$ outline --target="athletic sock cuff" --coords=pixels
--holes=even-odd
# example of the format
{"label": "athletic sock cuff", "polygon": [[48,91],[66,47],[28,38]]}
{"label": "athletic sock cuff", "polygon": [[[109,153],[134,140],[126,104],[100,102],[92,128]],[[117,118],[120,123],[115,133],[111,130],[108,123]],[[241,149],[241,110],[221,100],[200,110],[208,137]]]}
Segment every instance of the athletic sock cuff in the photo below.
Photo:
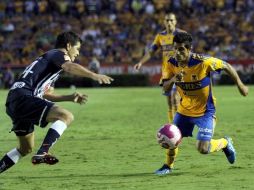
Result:
{"label": "athletic sock cuff", "polygon": [[63,121],[59,120],[56,121],[52,124],[50,128],[56,130],[54,131],[58,131],[56,132],[61,136],[67,127],[67,126]]}
{"label": "athletic sock cuff", "polygon": [[13,149],[7,153],[7,156],[15,163],[19,162],[18,161],[22,156],[18,150],[16,149],[18,148],[15,148]]}

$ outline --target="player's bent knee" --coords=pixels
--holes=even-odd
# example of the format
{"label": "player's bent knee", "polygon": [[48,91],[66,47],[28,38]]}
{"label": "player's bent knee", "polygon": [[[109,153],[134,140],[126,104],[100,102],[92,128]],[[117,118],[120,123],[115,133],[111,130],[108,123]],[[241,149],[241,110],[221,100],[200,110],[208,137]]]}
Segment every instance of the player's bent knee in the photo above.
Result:
{"label": "player's bent knee", "polygon": [[52,108],[49,113],[46,120],[49,122],[53,122],[57,120],[60,120],[64,122],[68,126],[74,119],[74,117],[72,113],[67,110],[60,107],[55,106],[55,107]]}
{"label": "player's bent knee", "polygon": [[59,114],[57,119],[58,119],[66,123],[67,127],[68,126],[73,122],[74,118],[73,114],[70,112],[66,110],[65,110],[60,113]]}
{"label": "player's bent knee", "polygon": [[198,141],[196,145],[198,151],[202,154],[208,154],[209,152],[209,143],[207,142]]}
{"label": "player's bent knee", "polygon": [[68,127],[72,122],[73,122],[74,118],[73,114],[70,112],[66,110],[64,111],[66,112],[62,112],[58,119],[64,121]]}
{"label": "player's bent knee", "polygon": [[74,121],[74,115],[70,112],[69,112],[67,121],[68,119],[67,124],[68,125]]}
{"label": "player's bent knee", "polygon": [[203,147],[199,147],[198,150],[201,154],[208,154],[209,152],[209,150],[207,148]]}

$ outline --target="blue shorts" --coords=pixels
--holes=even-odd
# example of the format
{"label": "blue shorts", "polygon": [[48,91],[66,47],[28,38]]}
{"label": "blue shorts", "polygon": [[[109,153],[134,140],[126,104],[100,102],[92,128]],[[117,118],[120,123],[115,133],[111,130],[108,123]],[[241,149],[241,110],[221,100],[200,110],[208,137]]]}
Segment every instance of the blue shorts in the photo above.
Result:
{"label": "blue shorts", "polygon": [[163,95],[168,96],[172,96],[174,92],[175,93],[177,91],[175,83],[174,82],[172,89],[169,91],[163,93]]}
{"label": "blue shorts", "polygon": [[199,117],[192,117],[183,115],[179,113],[176,113],[173,123],[179,128],[182,134],[182,137],[194,136],[192,134],[195,124],[198,128],[198,133],[196,139],[202,141],[210,141],[213,136],[216,120],[215,115],[211,113],[208,113],[203,116]]}

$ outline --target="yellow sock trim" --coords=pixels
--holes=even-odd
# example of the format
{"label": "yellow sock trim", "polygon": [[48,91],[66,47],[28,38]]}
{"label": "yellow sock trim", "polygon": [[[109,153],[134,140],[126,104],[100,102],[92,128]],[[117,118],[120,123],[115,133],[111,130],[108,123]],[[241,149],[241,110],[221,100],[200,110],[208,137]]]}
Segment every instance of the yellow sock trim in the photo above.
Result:
{"label": "yellow sock trim", "polygon": [[174,162],[176,157],[178,153],[178,147],[174,149],[167,149],[166,152],[166,164],[171,168],[173,168]]}
{"label": "yellow sock trim", "polygon": [[212,139],[211,138],[210,145],[210,151],[208,152],[216,152],[226,147],[228,142],[227,141],[226,139],[222,138],[220,139],[216,139],[218,140]]}
{"label": "yellow sock trim", "polygon": [[168,119],[169,123],[172,123],[173,121],[174,115],[175,117],[176,110],[177,109],[173,108],[169,110],[168,113]]}
{"label": "yellow sock trim", "polygon": [[170,109],[168,112],[168,119],[169,123],[172,123],[173,119],[173,113]]}

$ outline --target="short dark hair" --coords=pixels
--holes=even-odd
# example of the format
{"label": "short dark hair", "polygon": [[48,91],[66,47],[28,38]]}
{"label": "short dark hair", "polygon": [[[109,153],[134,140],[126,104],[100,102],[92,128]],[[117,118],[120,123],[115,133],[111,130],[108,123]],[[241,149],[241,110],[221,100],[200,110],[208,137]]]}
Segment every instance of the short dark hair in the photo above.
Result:
{"label": "short dark hair", "polygon": [[173,42],[176,43],[184,43],[186,48],[190,49],[192,44],[192,38],[191,34],[190,34],[186,32],[178,32],[174,37]]}
{"label": "short dark hair", "polygon": [[56,40],[55,47],[56,48],[65,48],[67,47],[67,43],[69,43],[73,46],[74,45],[78,42],[82,43],[82,39],[75,33],[70,31],[66,32],[64,32],[58,35]]}
{"label": "short dark hair", "polygon": [[171,12],[166,12],[165,15],[166,16],[173,15],[176,19],[176,17],[175,13]]}

